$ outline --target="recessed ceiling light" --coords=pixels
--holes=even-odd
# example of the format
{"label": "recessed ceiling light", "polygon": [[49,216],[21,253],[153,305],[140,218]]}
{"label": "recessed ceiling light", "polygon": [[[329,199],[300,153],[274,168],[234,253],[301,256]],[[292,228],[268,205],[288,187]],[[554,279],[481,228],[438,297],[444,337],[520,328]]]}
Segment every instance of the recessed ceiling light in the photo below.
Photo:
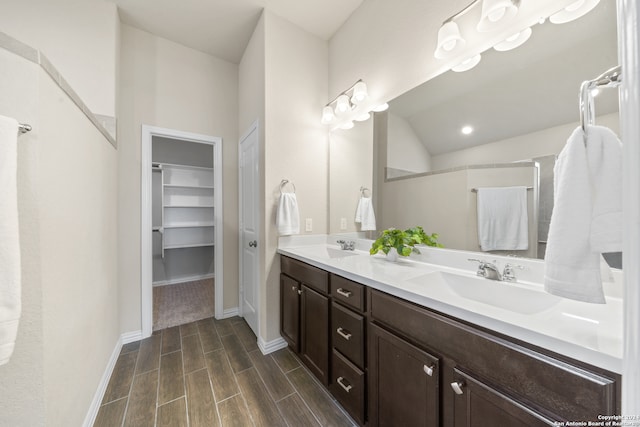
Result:
{"label": "recessed ceiling light", "polygon": [[598,96],[600,92],[600,89],[596,88],[592,88],[590,94],[594,97]]}
{"label": "recessed ceiling light", "polygon": [[467,125],[463,127],[462,127],[461,131],[464,135],[468,135],[472,133],[473,131],[473,127]]}

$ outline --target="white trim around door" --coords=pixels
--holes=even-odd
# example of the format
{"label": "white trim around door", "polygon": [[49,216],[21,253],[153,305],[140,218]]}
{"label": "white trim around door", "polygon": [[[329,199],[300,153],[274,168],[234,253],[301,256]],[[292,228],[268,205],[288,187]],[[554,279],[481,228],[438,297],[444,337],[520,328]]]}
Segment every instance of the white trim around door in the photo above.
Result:
{"label": "white trim around door", "polygon": [[214,195],[215,214],[214,223],[215,247],[214,251],[215,291],[215,318],[223,318],[223,227],[222,214],[223,210],[222,153],[222,138],[145,125],[142,125],[141,180],[141,313],[142,339],[152,335],[153,320],[152,261],[152,158],[152,136],[166,137],[178,140],[213,145]]}

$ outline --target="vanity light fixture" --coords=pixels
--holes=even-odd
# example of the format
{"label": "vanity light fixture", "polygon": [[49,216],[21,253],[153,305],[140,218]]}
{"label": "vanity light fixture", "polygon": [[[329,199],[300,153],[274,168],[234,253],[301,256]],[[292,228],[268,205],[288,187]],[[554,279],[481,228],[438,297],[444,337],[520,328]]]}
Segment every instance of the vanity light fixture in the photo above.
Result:
{"label": "vanity light fixture", "polygon": [[444,21],[438,32],[437,41],[437,47],[433,55],[438,59],[446,58],[458,52],[466,43],[465,39],[462,37],[459,26],[455,20],[469,11],[478,3],[482,5],[481,18],[476,28],[478,32],[487,32],[499,27],[505,22],[512,18],[517,14],[521,0],[474,0],[464,8]]}
{"label": "vanity light fixture", "polygon": [[517,14],[519,7],[520,0],[482,0],[482,8],[481,19],[477,26],[477,30],[480,32],[485,32],[490,31],[512,18]]}
{"label": "vanity light fixture", "polygon": [[458,72],[462,72],[467,71],[471,69],[477,65],[480,61],[481,60],[481,56],[482,55],[478,54],[466,59],[459,64],[453,67],[451,71]]}
{"label": "vanity light fixture", "polygon": [[342,120],[351,120],[348,116],[368,99],[367,87],[365,82],[360,79],[346,90],[341,93],[323,107],[321,122],[323,124],[332,124],[341,125],[337,122],[342,118]]}
{"label": "vanity light fixture", "polygon": [[353,121],[349,121],[339,126],[339,128],[345,130],[351,129],[355,126],[354,125]]}
{"label": "vanity light fixture", "polygon": [[560,11],[554,14],[549,17],[550,22],[556,24],[560,24],[569,22],[579,18],[586,14],[594,8],[599,4],[600,0],[577,0],[564,8]]}
{"label": "vanity light fixture", "polygon": [[532,33],[532,29],[529,27],[509,37],[502,42],[495,45],[494,48],[497,51],[507,51],[518,47],[526,42],[530,37]]}

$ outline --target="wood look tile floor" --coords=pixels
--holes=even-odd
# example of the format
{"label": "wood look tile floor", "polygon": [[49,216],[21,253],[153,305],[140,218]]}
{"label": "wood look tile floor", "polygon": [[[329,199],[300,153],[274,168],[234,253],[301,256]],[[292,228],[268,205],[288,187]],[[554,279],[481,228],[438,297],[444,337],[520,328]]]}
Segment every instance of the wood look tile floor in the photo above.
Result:
{"label": "wood look tile floor", "polygon": [[238,426],[287,426],[291,427],[322,426],[355,426],[342,408],[299,361],[289,349],[283,349],[266,356],[261,353],[256,344],[256,337],[241,317],[220,320],[210,318],[154,332],[150,338],[123,346],[112,375],[94,425],[98,427],[133,426],[161,427]]}

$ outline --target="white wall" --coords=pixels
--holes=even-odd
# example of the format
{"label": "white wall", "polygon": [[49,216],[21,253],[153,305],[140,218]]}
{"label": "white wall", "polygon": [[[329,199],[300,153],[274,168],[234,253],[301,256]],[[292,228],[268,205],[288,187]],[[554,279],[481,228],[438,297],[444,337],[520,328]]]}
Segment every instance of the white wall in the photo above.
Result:
{"label": "white wall", "polygon": [[[432,157],[433,170],[438,170],[465,165],[476,164],[504,163],[529,159],[554,154],[559,154],[574,129],[578,126],[577,122],[558,126],[527,134],[467,149],[439,155]],[[618,112],[597,117],[596,124],[608,127],[618,133],[620,125]]]}
{"label": "white wall", "polygon": [[31,124],[34,130],[19,137],[18,176],[23,308],[14,355],[9,363],[0,367],[0,425],[22,426],[45,425],[82,425],[103,373],[119,337],[117,295],[116,232],[116,169],[117,153],[113,147],[78,108],[39,66],[0,49],[0,113]]}
{"label": "white wall", "polygon": [[0,31],[5,33],[43,52],[79,95],[93,113],[112,117],[116,117],[117,47],[117,37],[119,25],[119,18],[115,4],[104,1],[66,0],[2,0],[0,17]]}
{"label": "white wall", "polygon": [[407,120],[400,116],[388,112],[388,140],[392,141],[392,144],[387,145],[387,167],[409,171],[418,173],[432,171],[432,157],[424,145]]}
{"label": "white wall", "polygon": [[[328,226],[328,131],[319,121],[320,109],[327,101],[328,43],[272,13],[264,11],[265,27],[265,127],[264,166],[265,250],[261,315],[261,336],[267,341],[279,338],[279,277],[280,269],[279,258],[276,254],[278,234],[275,225],[275,215],[281,179],[286,178],[296,185],[302,227],[301,234],[327,233]],[[304,232],[305,218],[311,218],[313,222],[313,232]]]}
{"label": "white wall", "polygon": [[118,221],[119,303],[121,311],[121,332],[139,331],[141,327],[140,274],[140,226],[141,128],[142,124],[222,137],[224,209],[223,213],[223,230],[216,230],[224,233],[224,285],[224,301],[224,309],[237,308],[238,276],[238,202],[237,198],[238,90],[238,66],[123,24],[121,28],[118,140]]}

